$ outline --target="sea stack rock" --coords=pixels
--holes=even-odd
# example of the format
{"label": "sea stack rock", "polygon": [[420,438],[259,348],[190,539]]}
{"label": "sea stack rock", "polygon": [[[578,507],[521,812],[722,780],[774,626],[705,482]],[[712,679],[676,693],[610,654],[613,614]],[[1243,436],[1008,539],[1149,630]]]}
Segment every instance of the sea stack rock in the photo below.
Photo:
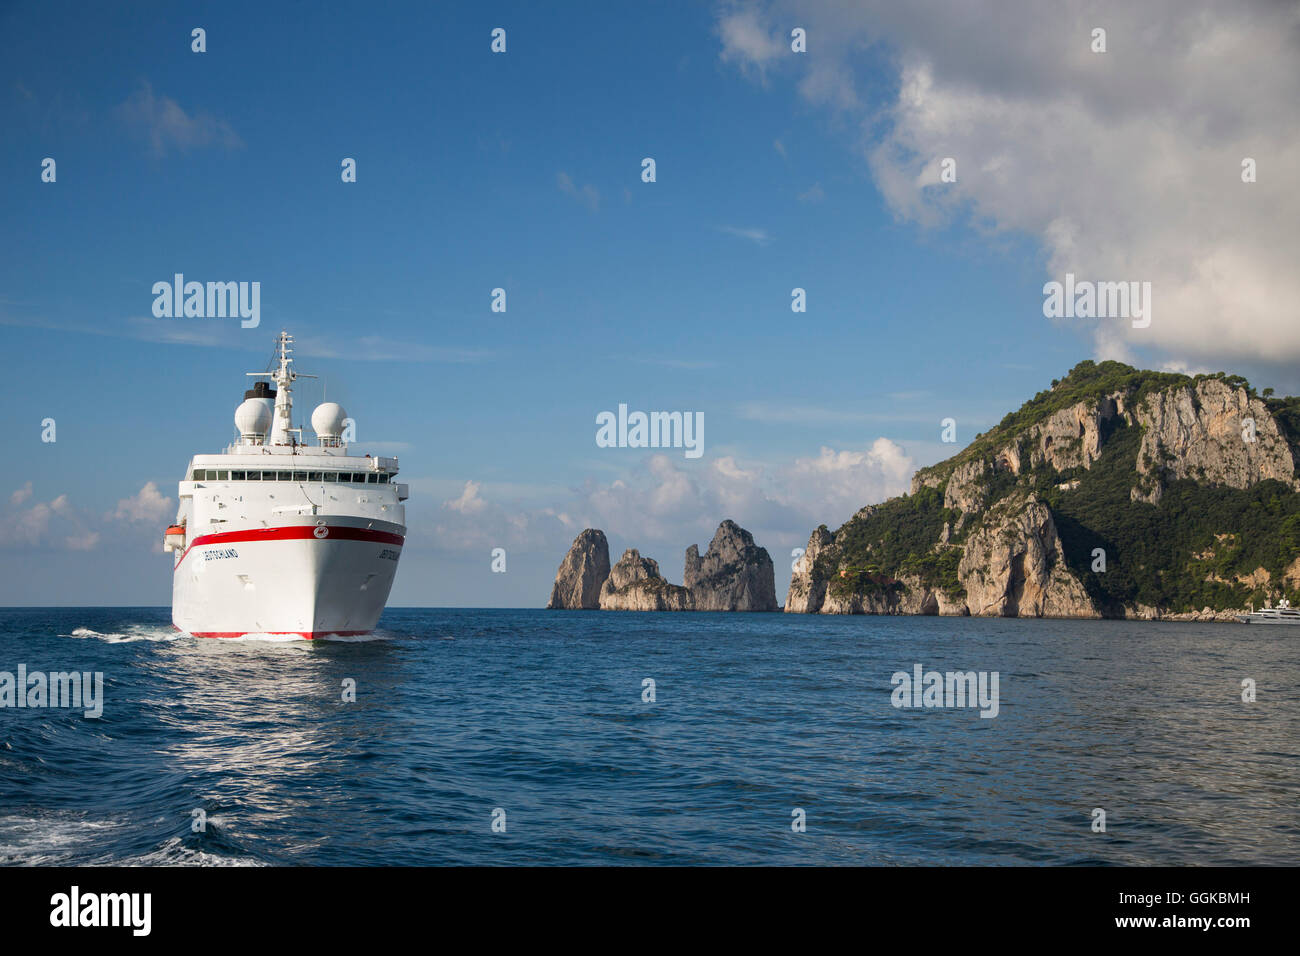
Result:
{"label": "sea stack rock", "polygon": [[558,570],[550,599],[547,605],[547,609],[577,609],[590,610],[599,608],[601,590],[611,572],[608,544],[605,534],[600,529],[586,529],[577,536]]}
{"label": "sea stack rock", "polygon": [[751,534],[729,519],[722,522],[703,557],[694,543],[686,551],[684,582],[694,598],[695,609],[703,611],[778,611],[779,607],[775,595],[774,565],[766,549],[757,546]]}
{"label": "sea stack rock", "polygon": [[686,611],[695,609],[692,592],[686,588],[669,584],[660,574],[657,562],[649,558],[643,558],[636,549],[628,549],[611,570],[600,591],[599,606],[601,610],[623,610],[654,611],[659,610]]}

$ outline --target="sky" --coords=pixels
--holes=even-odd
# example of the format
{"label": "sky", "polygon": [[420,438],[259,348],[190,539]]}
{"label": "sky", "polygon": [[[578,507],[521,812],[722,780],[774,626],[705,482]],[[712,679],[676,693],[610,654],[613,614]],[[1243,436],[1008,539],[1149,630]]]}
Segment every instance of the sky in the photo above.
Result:
{"label": "sky", "polygon": [[[298,370],[322,376],[294,389],[300,419],[326,396],[355,419],[359,450],[399,457],[410,530],[390,605],[542,607],[567,546],[587,526],[605,530],[614,557],[635,546],[680,583],[684,552],[731,517],[771,552],[783,597],[793,554],[820,523],[835,529],[862,506],[905,492],[915,469],[947,457],[1082,360],[1115,358],[1146,368],[1237,372],[1282,394],[1299,392],[1300,8],[1285,3],[958,3],[755,3],[129,4],[0,3],[0,415],[13,451],[0,494],[0,605],[169,605],[171,559],[159,546],[188,459],[226,446],[248,371],[264,370],[279,328],[296,336]],[[1151,282],[1151,320],[1044,316],[1044,284],[1069,274],[1091,281]],[[179,273],[188,281],[259,282],[259,326],[245,329],[238,318],[156,317],[154,284]],[[597,445],[597,417],[619,408],[703,415],[704,453]],[[506,572],[492,572],[492,549],[506,550]]]}

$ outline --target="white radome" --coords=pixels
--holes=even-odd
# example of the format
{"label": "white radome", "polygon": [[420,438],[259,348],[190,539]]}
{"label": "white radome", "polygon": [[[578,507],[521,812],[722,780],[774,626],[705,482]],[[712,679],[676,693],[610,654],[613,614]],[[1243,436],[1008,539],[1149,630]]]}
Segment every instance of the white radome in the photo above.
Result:
{"label": "white radome", "polygon": [[255,399],[246,399],[237,408],[235,414],[235,424],[242,437],[249,438],[256,436],[264,436],[269,432],[272,422],[272,413],[265,400]]}
{"label": "white radome", "polygon": [[337,439],[342,435],[346,418],[346,412],[339,404],[332,402],[326,402],[316,407],[311,416],[311,422],[313,430],[319,438],[326,438]]}

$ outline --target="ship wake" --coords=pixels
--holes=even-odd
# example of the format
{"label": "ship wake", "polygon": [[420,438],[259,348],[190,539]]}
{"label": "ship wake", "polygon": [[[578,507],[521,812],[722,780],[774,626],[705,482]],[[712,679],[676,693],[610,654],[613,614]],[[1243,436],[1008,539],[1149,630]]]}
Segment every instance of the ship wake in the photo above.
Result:
{"label": "ship wake", "polygon": [[123,631],[102,632],[86,627],[76,627],[71,632],[60,636],[82,639],[92,639],[114,644],[141,641],[164,642],[173,641],[187,635],[169,625],[143,624],[127,625]]}

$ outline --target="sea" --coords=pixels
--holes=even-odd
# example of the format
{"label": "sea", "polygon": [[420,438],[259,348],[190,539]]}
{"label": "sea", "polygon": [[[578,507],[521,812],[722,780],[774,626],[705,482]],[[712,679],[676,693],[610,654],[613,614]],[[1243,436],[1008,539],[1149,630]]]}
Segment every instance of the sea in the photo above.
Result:
{"label": "sea", "polygon": [[[103,674],[99,717],[71,708],[0,706],[0,865],[221,865],[1293,865],[1300,862],[1300,628],[1152,622],[389,608],[374,636],[338,640],[196,639],[171,628],[169,608],[0,609],[0,672]],[[997,712],[942,695],[930,706],[897,688],[918,666],[928,672],[997,674]]]}

